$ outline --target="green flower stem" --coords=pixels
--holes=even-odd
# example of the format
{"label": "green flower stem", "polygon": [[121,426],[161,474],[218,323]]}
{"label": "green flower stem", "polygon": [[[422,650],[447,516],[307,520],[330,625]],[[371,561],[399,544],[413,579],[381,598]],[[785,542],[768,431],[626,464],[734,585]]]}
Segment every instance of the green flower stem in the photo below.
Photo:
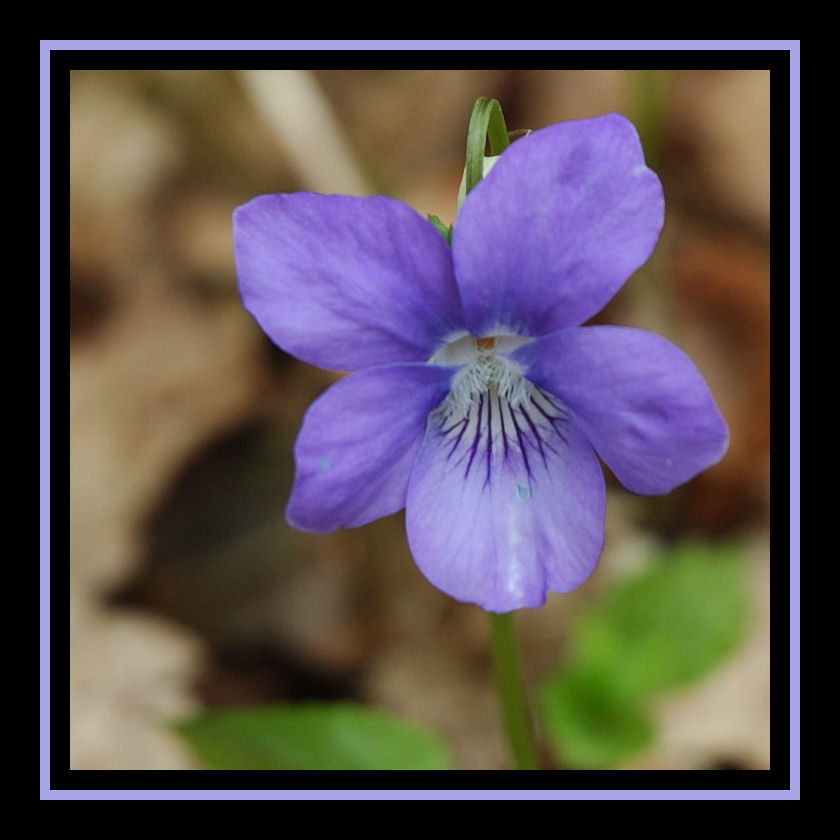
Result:
{"label": "green flower stem", "polygon": [[517,770],[533,770],[540,769],[520,671],[513,622],[513,613],[500,614],[490,613],[492,642],[493,647],[497,686],[503,721]]}
{"label": "green flower stem", "polygon": [[674,71],[652,70],[638,70],[635,74],[634,96],[632,106],[633,121],[637,128],[643,145],[647,165],[656,172],[659,168],[660,161],[662,133],[670,94],[675,76]]}
{"label": "green flower stem", "polygon": [[[512,613],[502,614],[489,613],[498,693],[504,727],[507,733],[516,768],[520,770],[534,770],[539,768],[536,750],[521,677],[514,631]],[[497,100],[481,97],[475,102],[468,129],[465,174],[465,195],[483,178],[486,147],[489,139],[490,156],[500,155],[509,145],[509,136],[500,104]]]}

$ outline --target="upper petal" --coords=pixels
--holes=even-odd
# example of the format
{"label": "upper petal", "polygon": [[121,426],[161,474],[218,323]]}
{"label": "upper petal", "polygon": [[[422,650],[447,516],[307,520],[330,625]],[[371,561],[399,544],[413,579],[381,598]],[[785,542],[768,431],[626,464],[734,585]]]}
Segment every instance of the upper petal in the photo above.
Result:
{"label": "upper petal", "polygon": [[548,591],[568,591],[584,581],[595,566],[603,544],[605,493],[603,474],[591,446],[572,418],[556,401],[533,390],[531,399],[513,407],[492,390],[476,398],[468,413],[461,418],[434,411],[410,476],[406,504],[406,524],[409,543],[417,565],[431,583],[458,600],[477,604],[487,610],[501,613],[524,607],[541,607]]}
{"label": "upper petal", "polygon": [[424,433],[427,415],[443,400],[455,369],[418,363],[393,365],[357,372],[334,384],[309,407],[295,446],[296,476],[286,515],[291,525],[304,530],[326,533],[341,527],[356,527],[400,510],[404,505],[409,472]]}
{"label": "upper petal", "polygon": [[362,198],[308,193],[261,195],[234,211],[234,250],[240,291],[245,305],[273,341],[283,349],[305,361],[324,368],[350,370],[393,362],[427,360],[451,333],[464,329],[462,309],[454,279],[449,248],[441,235],[413,209],[396,200],[379,196]]}
{"label": "upper petal", "polygon": [[528,377],[563,400],[571,409],[597,452],[627,489],[644,494],[665,493],[718,461],[727,449],[728,431],[707,385],[688,355],[662,337],[642,330],[613,326],[564,329],[522,347],[510,355],[526,367]]}
{"label": "upper petal", "polygon": [[619,115],[611,114],[595,118],[561,123],[535,132],[519,140],[503,153],[491,172],[469,193],[456,219],[452,241],[453,259],[468,328],[477,337],[503,326],[520,335],[539,336],[562,327],[579,325],[599,311],[637,268],[649,258],[663,225],[664,199],[658,177],[645,166],[642,148],[633,124]]}

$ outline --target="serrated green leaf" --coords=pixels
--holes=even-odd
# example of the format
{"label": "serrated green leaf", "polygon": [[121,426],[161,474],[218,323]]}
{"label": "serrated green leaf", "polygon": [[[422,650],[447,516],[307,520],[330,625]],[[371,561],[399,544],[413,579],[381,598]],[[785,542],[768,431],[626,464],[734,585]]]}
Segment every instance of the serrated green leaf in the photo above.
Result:
{"label": "serrated green leaf", "polygon": [[436,735],[412,723],[378,710],[352,704],[307,704],[209,711],[177,725],[176,729],[188,742],[203,765],[210,769],[255,770],[451,770],[452,764],[447,746]]}

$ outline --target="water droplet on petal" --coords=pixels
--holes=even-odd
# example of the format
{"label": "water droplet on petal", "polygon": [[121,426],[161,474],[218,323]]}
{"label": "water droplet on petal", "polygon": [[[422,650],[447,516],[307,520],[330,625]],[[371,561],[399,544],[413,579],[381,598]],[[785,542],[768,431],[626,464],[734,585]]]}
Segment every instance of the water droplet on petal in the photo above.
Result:
{"label": "water droplet on petal", "polygon": [[516,494],[518,499],[523,502],[529,500],[531,495],[531,491],[529,487],[525,485],[518,484],[516,488]]}
{"label": "water droplet on petal", "polygon": [[325,457],[318,458],[318,467],[323,471],[327,471],[331,469],[332,465],[329,459]]}

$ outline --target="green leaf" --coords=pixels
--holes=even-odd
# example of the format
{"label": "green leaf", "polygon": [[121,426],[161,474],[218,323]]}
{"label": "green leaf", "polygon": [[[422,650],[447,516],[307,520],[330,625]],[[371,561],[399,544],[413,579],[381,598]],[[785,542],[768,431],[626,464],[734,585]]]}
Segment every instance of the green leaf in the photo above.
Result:
{"label": "green leaf", "polygon": [[384,712],[352,704],[307,704],[299,705],[259,707],[210,711],[178,724],[176,729],[188,742],[203,765],[210,769],[255,770],[438,770],[451,769],[452,765],[447,747],[436,735],[414,724]]}
{"label": "green leaf", "polygon": [[539,695],[543,717],[556,753],[566,766],[605,767],[621,762],[648,744],[654,733],[644,707],[653,695],[694,682],[720,663],[744,637],[748,614],[748,600],[742,560],[734,548],[687,542],[671,551],[646,572],[620,583],[600,605],[582,616],[572,628],[569,666],[546,680]]}
{"label": "green leaf", "polygon": [[638,698],[691,683],[709,671],[729,654],[743,637],[748,613],[748,600],[741,559],[733,548],[687,543],[676,548],[645,573],[625,582],[612,592],[600,609],[584,616],[576,628],[573,659],[589,668],[609,673],[614,677],[614,691],[629,697]]}
{"label": "green leaf", "polygon": [[652,723],[642,708],[613,693],[608,679],[602,674],[581,668],[556,675],[543,686],[539,698],[547,731],[563,766],[584,769],[595,769],[616,765],[648,746],[653,739],[654,731]]}

